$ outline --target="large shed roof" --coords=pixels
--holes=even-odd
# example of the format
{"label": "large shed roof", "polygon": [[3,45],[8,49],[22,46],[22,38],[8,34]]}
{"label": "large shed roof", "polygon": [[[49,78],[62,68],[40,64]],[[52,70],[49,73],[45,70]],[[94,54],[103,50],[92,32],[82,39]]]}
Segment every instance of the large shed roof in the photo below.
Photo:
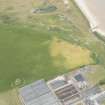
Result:
{"label": "large shed roof", "polygon": [[51,91],[48,87],[44,80],[40,80],[36,82],[26,86],[20,89],[19,91],[21,98],[21,99],[23,103],[23,104],[28,105],[61,105],[59,101],[56,97]]}
{"label": "large shed roof", "polygon": [[55,92],[58,97],[64,105],[69,105],[74,103],[74,102],[79,100],[80,99],[80,95],[78,90],[77,90],[73,84],[69,84],[63,87],[64,88],[59,89],[56,91]]}

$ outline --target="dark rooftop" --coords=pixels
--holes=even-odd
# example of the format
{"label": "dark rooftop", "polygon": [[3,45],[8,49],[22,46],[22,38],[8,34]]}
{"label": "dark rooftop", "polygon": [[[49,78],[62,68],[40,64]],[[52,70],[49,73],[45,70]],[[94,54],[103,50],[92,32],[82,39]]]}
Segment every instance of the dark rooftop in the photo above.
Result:
{"label": "dark rooftop", "polygon": [[72,84],[68,84],[70,85],[67,85],[64,87],[60,89],[59,89],[56,91],[55,92],[58,97],[64,105],[69,105],[70,104],[75,100],[80,98],[79,92],[77,90]]}
{"label": "dark rooftop", "polygon": [[77,81],[81,82],[85,81],[84,76],[83,78],[82,74],[78,74],[74,77]]}

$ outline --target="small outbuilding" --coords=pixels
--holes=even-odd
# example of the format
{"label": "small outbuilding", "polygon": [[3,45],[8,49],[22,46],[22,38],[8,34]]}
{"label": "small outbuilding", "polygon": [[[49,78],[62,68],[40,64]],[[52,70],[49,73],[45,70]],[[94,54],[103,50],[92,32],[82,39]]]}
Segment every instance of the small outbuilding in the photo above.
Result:
{"label": "small outbuilding", "polygon": [[84,82],[85,81],[84,77],[80,74],[78,74],[73,77],[79,82]]}
{"label": "small outbuilding", "polygon": [[74,79],[77,83],[78,87],[82,89],[87,87],[87,83],[85,79],[82,74],[79,73],[75,75],[74,78]]}

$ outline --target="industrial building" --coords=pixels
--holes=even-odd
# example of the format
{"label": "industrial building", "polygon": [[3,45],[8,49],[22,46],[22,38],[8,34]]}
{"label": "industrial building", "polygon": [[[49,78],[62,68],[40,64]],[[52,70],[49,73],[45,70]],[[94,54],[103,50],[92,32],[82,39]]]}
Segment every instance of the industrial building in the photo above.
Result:
{"label": "industrial building", "polygon": [[[33,83],[28,85],[21,88],[20,88],[19,92],[19,96],[21,101],[23,105],[100,105],[105,102],[105,91],[103,91],[99,88],[101,87],[95,86],[91,87],[90,84],[88,87],[87,83],[88,84],[85,78],[82,74],[81,72],[75,72],[77,73],[73,73],[72,76],[69,76],[69,72],[68,75],[62,75],[57,77],[52,80],[48,81],[47,83],[43,80],[39,80]],[[81,88],[82,85],[82,90]]]}
{"label": "industrial building", "polygon": [[31,84],[24,87],[19,90],[20,99],[23,105],[61,105],[61,103],[60,102],[50,89],[48,87],[44,80],[38,80],[40,81],[36,81],[36,82]]}
{"label": "industrial building", "polygon": [[63,104],[64,105],[70,105],[74,103],[80,99],[80,95],[78,90],[77,90],[73,84],[69,84],[67,85],[66,85],[63,87],[55,91],[56,94],[60,100]]}

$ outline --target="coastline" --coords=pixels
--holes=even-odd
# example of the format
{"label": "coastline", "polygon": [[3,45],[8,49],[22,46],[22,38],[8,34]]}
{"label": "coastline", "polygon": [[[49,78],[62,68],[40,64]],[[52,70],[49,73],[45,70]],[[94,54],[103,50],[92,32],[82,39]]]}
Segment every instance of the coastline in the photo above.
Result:
{"label": "coastline", "polygon": [[85,2],[84,0],[74,0],[74,1],[79,8],[87,19],[90,25],[90,27],[92,31],[92,32],[96,32],[103,36],[105,36],[105,32],[100,29],[99,24],[95,17],[91,12],[92,11],[89,11],[88,7]]}

